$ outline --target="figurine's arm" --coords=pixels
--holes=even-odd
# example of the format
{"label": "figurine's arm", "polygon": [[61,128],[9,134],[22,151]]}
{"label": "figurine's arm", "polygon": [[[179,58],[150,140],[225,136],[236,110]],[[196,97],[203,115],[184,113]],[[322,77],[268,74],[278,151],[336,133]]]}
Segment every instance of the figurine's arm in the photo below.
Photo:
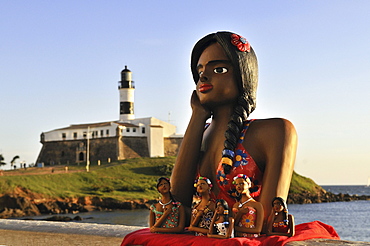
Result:
{"label": "figurine's arm", "polygon": [[149,223],[149,227],[150,227],[154,226],[155,222],[155,215],[153,211],[151,210],[150,209]]}
{"label": "figurine's arm", "polygon": [[166,220],[169,215],[170,215],[172,211],[172,206],[174,205],[171,205],[171,207],[165,209],[165,210],[161,217],[157,220],[153,226],[156,227],[161,227],[162,225]]}
{"label": "figurine's arm", "polygon": [[[230,217],[229,218],[229,226],[227,231],[227,235],[226,235],[210,234],[212,233],[207,234],[208,237],[213,238],[225,239],[230,238],[232,233],[234,229],[234,218]],[[211,225],[212,227],[212,224]],[[211,233],[211,230],[210,231]]]}
{"label": "figurine's arm", "polygon": [[283,232],[272,232],[272,222],[267,233],[268,236],[276,235],[281,236],[287,236],[289,237],[294,236],[295,232],[295,228],[294,217],[290,214],[288,215],[289,225],[289,231],[285,233]]}
{"label": "figurine's arm", "polygon": [[[177,227],[172,228],[168,228],[156,227],[151,228],[151,232],[166,233],[179,233],[183,231],[185,226],[185,210],[183,206],[180,206],[179,209],[179,221]],[[166,218],[164,219],[167,219],[169,212],[166,216],[165,213],[161,216],[163,217],[165,216]]]}
{"label": "figurine's arm", "polygon": [[171,180],[171,192],[177,200],[181,202],[185,207],[190,207],[191,205],[193,194],[193,183],[195,178],[200,157],[200,153],[204,129],[207,120],[210,116],[210,111],[204,108],[200,103],[198,97],[194,91],[191,98],[192,112],[191,118],[186,131],[179,150],[175,165],[172,171]]}
{"label": "figurine's arm", "polygon": [[273,219],[274,221],[273,217],[274,219],[274,212],[272,209],[271,212],[267,220],[266,226],[267,228],[266,234],[269,235],[271,235],[272,231]]}
{"label": "figurine's arm", "polygon": [[288,215],[289,223],[289,232],[288,236],[290,237],[295,235],[295,227],[294,216],[290,214]]}
{"label": "figurine's arm", "polygon": [[[263,204],[265,211],[271,211],[272,207],[271,202],[274,197],[281,197],[285,199],[287,198],[295,161],[297,142],[297,136],[296,131],[292,123],[286,119],[274,118],[276,119],[258,120],[252,123],[249,130],[254,130],[253,139],[255,142],[257,150],[255,149],[257,159],[262,163],[264,163],[264,172],[261,195],[259,201]],[[268,214],[266,213],[265,221],[267,218]]]}
{"label": "figurine's arm", "polygon": [[217,217],[217,213],[215,212],[213,216],[211,221],[209,230],[207,235],[208,237],[212,237],[214,230],[214,225]]}
{"label": "figurine's arm", "polygon": [[192,217],[190,225],[190,227],[196,227],[199,223],[199,222],[201,219],[203,215],[203,210],[198,210],[198,211],[195,217],[193,215]]}
{"label": "figurine's arm", "polygon": [[235,223],[236,224],[238,224],[243,213],[240,212],[238,207],[237,203],[235,203],[232,210]]}

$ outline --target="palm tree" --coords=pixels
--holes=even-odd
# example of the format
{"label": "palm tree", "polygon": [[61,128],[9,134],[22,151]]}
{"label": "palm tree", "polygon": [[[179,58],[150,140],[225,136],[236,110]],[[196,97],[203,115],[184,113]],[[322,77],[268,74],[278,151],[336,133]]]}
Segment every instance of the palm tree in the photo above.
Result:
{"label": "palm tree", "polygon": [[17,155],[15,156],[14,156],[10,163],[11,165],[12,167],[13,165],[16,160],[17,159],[21,158]]}
{"label": "palm tree", "polygon": [[4,158],[2,154],[0,154],[0,166],[6,165],[5,161],[4,163]]}

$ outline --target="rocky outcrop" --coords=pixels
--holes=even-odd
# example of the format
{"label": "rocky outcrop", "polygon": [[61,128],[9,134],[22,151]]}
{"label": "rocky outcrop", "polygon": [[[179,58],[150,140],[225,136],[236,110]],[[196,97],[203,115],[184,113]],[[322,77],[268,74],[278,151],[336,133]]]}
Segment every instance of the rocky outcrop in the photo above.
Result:
{"label": "rocky outcrop", "polygon": [[47,199],[42,197],[27,190],[23,189],[21,191],[13,192],[13,194],[6,194],[0,197],[0,218],[8,218],[17,217],[34,216],[44,214],[65,214],[70,213],[75,214],[81,212],[85,212],[94,210],[103,211],[101,210],[133,209],[148,208],[155,201],[145,200],[121,201],[113,198],[83,197],[68,199]]}
{"label": "rocky outcrop", "polygon": [[317,203],[332,202],[347,201],[366,200],[370,200],[370,196],[360,195],[362,196],[345,194],[339,193],[341,194],[336,194],[329,192],[328,192],[323,189],[320,190],[316,192],[304,191],[300,193],[289,193],[288,198],[288,203],[291,204],[300,204]]}

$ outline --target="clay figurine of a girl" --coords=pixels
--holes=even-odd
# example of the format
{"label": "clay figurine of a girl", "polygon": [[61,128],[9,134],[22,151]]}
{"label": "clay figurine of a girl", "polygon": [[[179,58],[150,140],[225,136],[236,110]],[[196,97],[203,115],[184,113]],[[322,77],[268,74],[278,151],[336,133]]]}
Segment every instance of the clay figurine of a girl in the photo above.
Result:
{"label": "clay figurine of a girl", "polygon": [[[208,35],[198,41],[193,49],[191,57],[191,70],[196,87],[191,97],[192,114],[180,148],[172,174],[172,193],[185,207],[190,208],[193,196],[192,191],[193,181],[198,175],[208,177],[214,185],[213,189],[216,199],[225,199],[231,207],[236,201],[229,195],[234,187],[232,186],[233,177],[239,174],[245,174],[252,180],[251,195],[257,201],[262,203],[266,211],[271,211],[271,200],[277,196],[287,198],[295,159],[297,140],[296,132],[292,123],[285,119],[279,118],[248,120],[249,116],[254,110],[256,106],[256,91],[258,79],[258,67],[256,55],[249,43],[245,38],[237,34],[229,32],[216,32]],[[211,117],[211,123],[207,123]]]}
{"label": "clay figurine of a girl", "polygon": [[159,202],[151,205],[150,210],[149,223],[150,231],[153,233],[179,233],[183,231],[185,224],[185,211],[183,207],[180,202],[176,202],[172,195],[170,191],[171,186],[169,178],[162,177],[158,179],[157,188],[158,191],[161,195]]}
{"label": "clay figurine of a girl", "polygon": [[208,237],[215,238],[225,239],[234,237],[234,219],[231,214],[231,212],[228,205],[226,201],[222,199],[218,199],[220,200],[216,200],[216,207],[213,218],[212,219],[210,227],[209,232],[207,235]]}
{"label": "clay figurine of a girl", "polygon": [[202,176],[197,179],[197,181],[194,185],[197,193],[200,198],[200,202],[194,205],[192,211],[192,215],[190,225],[188,230],[195,232],[195,236],[206,236],[209,231],[212,219],[215,209],[215,201],[211,197],[211,191],[212,185],[211,181],[207,178]]}
{"label": "clay figurine of a girl", "polygon": [[273,207],[270,215],[269,216],[267,226],[268,227],[267,234],[269,236],[273,235],[284,236],[290,236],[288,237],[294,236],[295,232],[295,228],[294,219],[293,215],[289,214],[288,212],[287,205],[284,199],[280,197],[277,197],[273,199],[272,204]]}
{"label": "clay figurine of a girl", "polygon": [[242,237],[258,237],[262,231],[264,220],[264,210],[262,204],[251,197],[249,191],[250,186],[251,188],[251,183],[248,177],[243,174],[238,174],[234,179],[234,184],[236,188],[236,192],[241,195],[239,195],[239,202],[235,203],[233,208],[233,212],[235,220],[235,236]]}

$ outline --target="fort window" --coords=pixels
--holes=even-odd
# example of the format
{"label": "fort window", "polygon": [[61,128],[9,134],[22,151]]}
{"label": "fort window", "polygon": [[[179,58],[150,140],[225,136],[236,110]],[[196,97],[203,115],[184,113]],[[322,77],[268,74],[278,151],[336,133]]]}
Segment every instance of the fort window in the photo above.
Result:
{"label": "fort window", "polygon": [[109,136],[109,129],[107,129],[106,132],[106,136]]}
{"label": "fort window", "polygon": [[126,132],[130,132],[130,128],[126,128]]}
{"label": "fort window", "polygon": [[142,127],[142,134],[145,134],[145,127]]}
{"label": "fort window", "polygon": [[102,138],[104,134],[104,130],[101,130],[100,133],[100,134]]}
{"label": "fort window", "polygon": [[84,154],[85,153],[81,152],[79,154],[79,161],[84,161]]}
{"label": "fort window", "polygon": [[77,139],[77,132],[74,132],[73,134],[73,138],[76,139]]}
{"label": "fort window", "polygon": [[136,128],[133,128],[133,132],[136,132]]}
{"label": "fort window", "polygon": [[62,133],[62,139],[65,140],[66,138],[66,133]]}
{"label": "fort window", "polygon": [[83,132],[83,138],[85,139],[87,135],[87,133],[85,132]]}

